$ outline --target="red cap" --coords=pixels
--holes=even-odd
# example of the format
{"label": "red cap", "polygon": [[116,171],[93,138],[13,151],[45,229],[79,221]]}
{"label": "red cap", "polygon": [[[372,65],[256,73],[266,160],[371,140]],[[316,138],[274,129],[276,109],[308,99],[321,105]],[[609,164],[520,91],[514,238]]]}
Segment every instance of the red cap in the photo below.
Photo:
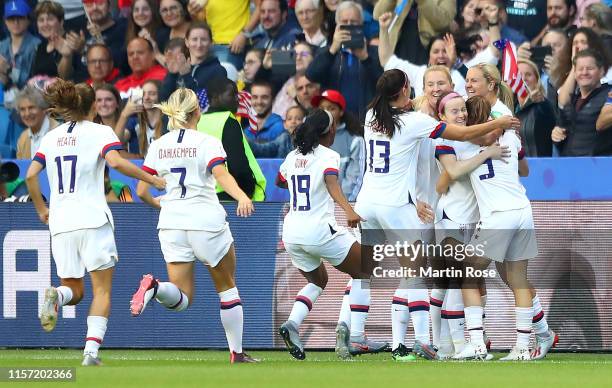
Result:
{"label": "red cap", "polygon": [[335,90],[325,90],[321,95],[315,96],[311,99],[311,103],[314,107],[318,107],[322,99],[325,99],[340,106],[340,107],[343,112],[346,108],[346,101],[343,95],[339,91]]}

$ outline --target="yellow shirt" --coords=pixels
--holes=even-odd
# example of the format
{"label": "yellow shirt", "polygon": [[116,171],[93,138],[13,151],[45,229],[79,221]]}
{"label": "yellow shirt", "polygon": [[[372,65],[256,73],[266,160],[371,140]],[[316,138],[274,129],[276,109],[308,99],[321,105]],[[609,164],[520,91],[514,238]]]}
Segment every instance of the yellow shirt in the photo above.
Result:
{"label": "yellow shirt", "polygon": [[206,9],[206,20],[212,30],[214,43],[219,44],[229,44],[247,24],[250,16],[249,7],[250,0],[209,0]]}

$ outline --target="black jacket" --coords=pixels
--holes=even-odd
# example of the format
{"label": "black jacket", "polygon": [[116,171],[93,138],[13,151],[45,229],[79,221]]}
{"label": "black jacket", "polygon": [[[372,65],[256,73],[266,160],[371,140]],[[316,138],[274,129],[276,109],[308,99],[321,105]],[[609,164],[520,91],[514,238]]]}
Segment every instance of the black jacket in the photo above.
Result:
{"label": "black jacket", "polygon": [[608,130],[598,132],[595,127],[597,119],[606,101],[608,93],[610,89],[610,85],[605,84],[592,91],[582,104],[581,109],[577,109],[576,104],[581,96],[579,91],[572,96],[570,104],[561,109],[558,126],[565,128],[567,137],[563,142],[557,143],[562,156],[579,156],[608,155],[612,154],[612,132]]}
{"label": "black jacket", "polygon": [[227,73],[224,67],[222,66],[217,58],[213,56],[210,56],[201,63],[191,67],[191,72],[185,75],[181,75],[177,73],[168,73],[164,79],[162,85],[161,100],[166,100],[178,87],[185,87],[194,90],[196,93],[200,90],[207,87],[209,81],[218,77],[227,77]]}
{"label": "black jacket", "polygon": [[341,49],[333,56],[329,51],[329,45],[321,50],[307,69],[306,75],[309,80],[321,84],[321,90],[332,89],[340,91],[346,100],[347,104],[346,110],[356,114],[361,120],[365,118],[366,107],[374,95],[377,81],[384,71],[379,62],[377,48],[373,46],[368,46],[368,58],[364,61],[360,61],[353,55]]}
{"label": "black jacket", "polygon": [[555,112],[553,106],[547,99],[543,101],[536,103],[529,101],[515,114],[521,121],[520,133],[525,153],[528,157],[552,157],[552,141],[551,136],[552,130],[556,124]]}

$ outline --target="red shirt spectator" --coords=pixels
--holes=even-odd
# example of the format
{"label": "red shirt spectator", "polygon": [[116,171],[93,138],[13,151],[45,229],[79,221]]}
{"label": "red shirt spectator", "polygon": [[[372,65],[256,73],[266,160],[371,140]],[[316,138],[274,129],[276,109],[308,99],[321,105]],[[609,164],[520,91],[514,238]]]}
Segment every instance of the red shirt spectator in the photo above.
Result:
{"label": "red shirt spectator", "polygon": [[163,80],[167,74],[167,69],[155,63],[154,52],[150,42],[142,38],[136,37],[127,46],[128,63],[133,73],[119,80],[115,83],[115,87],[119,90],[122,98],[128,98],[134,89],[140,89],[143,84],[148,80],[152,79],[159,80]]}

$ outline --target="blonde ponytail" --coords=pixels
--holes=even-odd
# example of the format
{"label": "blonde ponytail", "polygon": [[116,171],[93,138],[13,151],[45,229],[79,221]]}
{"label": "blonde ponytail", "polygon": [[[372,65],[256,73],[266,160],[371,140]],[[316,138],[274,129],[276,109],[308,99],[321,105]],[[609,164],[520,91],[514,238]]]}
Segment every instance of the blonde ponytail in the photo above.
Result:
{"label": "blonde ponytail", "polygon": [[514,112],[514,96],[513,92],[509,86],[505,83],[505,82],[501,81],[499,82],[497,95],[499,100],[501,100],[510,110],[510,111]]}
{"label": "blonde ponytail", "polygon": [[493,65],[485,63],[481,63],[476,66],[482,71],[484,77],[488,83],[494,83],[497,97],[503,103],[512,111],[514,111],[514,96],[513,92],[507,84],[501,80],[501,75],[498,69]]}
{"label": "blonde ponytail", "polygon": [[199,107],[198,99],[196,95],[191,89],[183,88],[179,88],[171,94],[167,101],[159,104],[155,104],[154,107],[158,108],[165,115],[169,117],[168,129],[172,130],[184,128],[191,119]]}

